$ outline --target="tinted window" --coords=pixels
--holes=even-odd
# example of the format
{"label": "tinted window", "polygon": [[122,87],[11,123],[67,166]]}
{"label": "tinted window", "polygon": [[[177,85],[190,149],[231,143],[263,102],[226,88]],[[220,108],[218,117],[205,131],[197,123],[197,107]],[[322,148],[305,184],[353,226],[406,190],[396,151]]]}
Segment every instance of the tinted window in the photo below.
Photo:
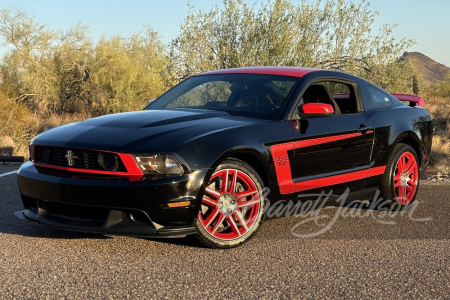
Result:
{"label": "tinted window", "polygon": [[255,117],[269,119],[274,119],[278,117],[291,91],[300,78],[274,75],[250,74],[224,74],[222,75],[205,75],[192,77],[179,84],[160,97],[147,108],[150,109],[201,109],[226,111],[231,114]]}
{"label": "tinted window", "polygon": [[357,104],[357,100],[353,85],[351,85],[334,81],[324,81],[322,82],[317,82],[312,85],[308,87],[302,96],[301,104],[312,102],[323,103],[332,105],[334,110],[335,115],[358,113]]}
{"label": "tinted window", "polygon": [[375,88],[369,86],[369,91],[371,92],[373,104],[376,106],[387,106],[391,105],[391,103],[390,96],[387,94]]}

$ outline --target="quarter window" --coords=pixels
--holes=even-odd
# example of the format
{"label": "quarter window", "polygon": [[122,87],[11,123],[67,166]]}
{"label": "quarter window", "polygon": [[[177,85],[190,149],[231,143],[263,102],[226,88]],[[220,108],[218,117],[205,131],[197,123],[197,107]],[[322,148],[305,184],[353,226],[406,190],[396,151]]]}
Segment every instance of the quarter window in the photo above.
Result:
{"label": "quarter window", "polygon": [[387,106],[391,105],[391,100],[388,94],[385,93],[375,88],[369,86],[369,90],[371,93],[372,97],[372,101],[375,106]]}

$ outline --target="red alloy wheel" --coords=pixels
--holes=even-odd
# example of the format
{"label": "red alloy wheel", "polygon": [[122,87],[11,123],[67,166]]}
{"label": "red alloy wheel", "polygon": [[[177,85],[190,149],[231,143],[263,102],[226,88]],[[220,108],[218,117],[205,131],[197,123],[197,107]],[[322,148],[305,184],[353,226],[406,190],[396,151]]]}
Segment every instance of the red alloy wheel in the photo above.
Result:
{"label": "red alloy wheel", "polygon": [[403,205],[407,205],[412,201],[417,190],[418,180],[419,179],[417,162],[414,155],[410,152],[404,152],[399,158],[397,162],[394,174],[393,184],[396,197],[398,202]]}
{"label": "red alloy wheel", "polygon": [[199,213],[199,219],[202,226],[210,235],[223,240],[230,240],[238,238],[246,234],[252,227],[257,219],[260,209],[260,202],[259,191],[254,181],[248,175],[241,171],[234,169],[224,169],[214,173],[211,178],[208,185],[205,190],[205,194],[202,200],[202,208]]}

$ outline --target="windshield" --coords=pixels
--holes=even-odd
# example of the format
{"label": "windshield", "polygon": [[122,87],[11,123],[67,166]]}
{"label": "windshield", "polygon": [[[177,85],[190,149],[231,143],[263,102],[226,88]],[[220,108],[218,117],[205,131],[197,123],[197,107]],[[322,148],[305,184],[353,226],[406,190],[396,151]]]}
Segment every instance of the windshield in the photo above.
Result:
{"label": "windshield", "polygon": [[145,109],[200,109],[225,111],[231,114],[268,119],[276,119],[279,115],[292,89],[300,78],[275,75],[249,74],[222,74],[220,75],[205,75],[192,77],[179,84],[161,96]]}

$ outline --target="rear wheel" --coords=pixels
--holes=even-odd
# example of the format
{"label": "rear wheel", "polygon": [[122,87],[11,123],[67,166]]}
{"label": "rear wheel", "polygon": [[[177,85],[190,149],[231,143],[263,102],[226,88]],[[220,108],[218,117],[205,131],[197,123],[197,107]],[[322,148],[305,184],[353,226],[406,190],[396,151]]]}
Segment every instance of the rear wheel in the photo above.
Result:
{"label": "rear wheel", "polygon": [[254,236],[261,226],[263,218],[264,205],[263,200],[260,196],[263,187],[263,183],[257,172],[249,165],[241,161],[232,159],[224,161],[215,171],[209,180],[202,199],[201,207],[196,225],[197,231],[197,238],[204,244],[210,247],[217,248],[228,248],[235,247],[247,241]]}
{"label": "rear wheel", "polygon": [[417,154],[413,148],[406,144],[398,144],[395,148],[388,162],[381,186],[382,197],[386,200],[392,200],[388,206],[392,209],[394,205],[399,205],[403,207],[408,205],[414,201],[419,187],[419,171]]}

